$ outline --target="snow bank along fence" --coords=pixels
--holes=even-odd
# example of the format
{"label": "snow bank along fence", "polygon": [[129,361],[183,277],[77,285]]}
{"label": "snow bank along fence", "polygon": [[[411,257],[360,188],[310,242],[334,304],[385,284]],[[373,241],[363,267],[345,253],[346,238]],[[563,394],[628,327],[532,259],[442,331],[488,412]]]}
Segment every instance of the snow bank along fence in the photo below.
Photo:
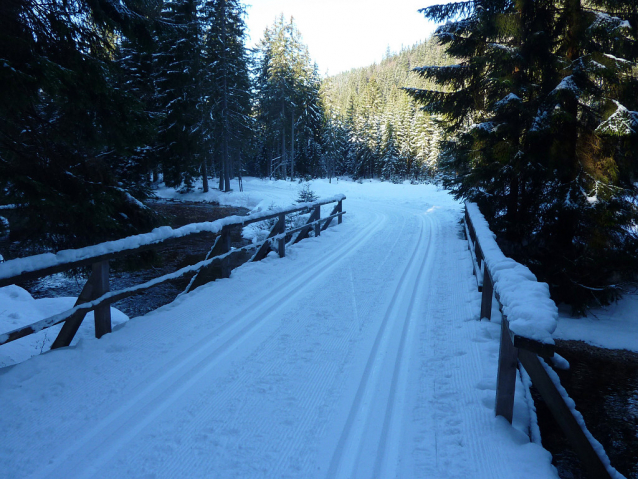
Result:
{"label": "snow bank along fence", "polygon": [[555,304],[550,298],[548,284],[538,282],[532,272],[526,267],[505,256],[498,246],[488,224],[475,203],[465,202],[465,228],[479,292],[482,292],[480,319],[491,319],[493,297],[497,300],[502,316],[497,378],[495,413],[512,422],[516,376],[519,361],[527,373],[581,460],[585,472],[594,479],[617,477],[603,448],[587,429],[581,414],[575,410],[575,404],[561,385],[558,377],[546,361],[554,357],[554,342],[552,336],[557,324],[558,312]]}
{"label": "snow bank along fence", "polygon": [[[142,292],[167,281],[195,272],[185,293],[213,279],[213,268],[222,269],[222,277],[229,277],[231,268],[230,259],[244,255],[249,251],[255,251],[250,261],[258,261],[264,258],[270,250],[276,250],[284,258],[287,238],[294,244],[309,236],[312,229],[317,237],[336,217],[338,224],[342,223],[344,194],[333,197],[313,202],[299,204],[294,207],[276,209],[243,217],[233,216],[210,222],[190,224],[180,228],[161,227],[147,233],[79,249],[61,251],[56,254],[50,253],[10,260],[0,264],[0,287],[35,279],[81,267],[92,265],[92,272],[73,308],[64,312],[0,335],[0,345],[7,343],[61,323],[65,323],[50,349],[69,346],[87,313],[94,310],[96,338],[111,332],[110,304]],[[110,292],[109,283],[109,260],[151,249],[162,243],[175,242],[186,236],[205,232],[218,233],[215,243],[204,260],[171,273],[123,290]],[[266,240],[237,249],[231,249],[230,229],[272,219],[277,219]],[[311,212],[310,217],[303,226],[287,230],[285,222],[287,214]],[[321,205],[336,203],[329,216],[321,218]]]}

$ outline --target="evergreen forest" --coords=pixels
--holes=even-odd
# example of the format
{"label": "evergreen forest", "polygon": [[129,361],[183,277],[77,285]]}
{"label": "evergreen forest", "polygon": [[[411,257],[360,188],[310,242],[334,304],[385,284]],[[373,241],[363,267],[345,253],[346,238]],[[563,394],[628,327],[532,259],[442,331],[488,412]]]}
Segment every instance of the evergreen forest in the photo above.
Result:
{"label": "evergreen forest", "polygon": [[[456,198],[478,202],[505,253],[523,263],[549,285],[555,301],[566,301],[582,313],[588,304],[613,301],[637,281],[638,261],[638,2],[634,0],[468,0],[423,8],[423,16],[440,24],[433,36],[398,52],[387,52],[380,63],[323,78],[293,18],[278,17],[262,34],[256,48],[247,49],[246,5],[237,0],[5,0],[0,3],[0,208],[16,212],[10,235],[37,251],[83,246],[149,230],[163,222],[145,203],[159,181],[185,192],[200,187],[231,191],[231,179],[246,175],[291,180],[347,176],[360,181],[371,178],[394,182],[434,182],[450,190]],[[0,237],[9,225],[0,220]]]}

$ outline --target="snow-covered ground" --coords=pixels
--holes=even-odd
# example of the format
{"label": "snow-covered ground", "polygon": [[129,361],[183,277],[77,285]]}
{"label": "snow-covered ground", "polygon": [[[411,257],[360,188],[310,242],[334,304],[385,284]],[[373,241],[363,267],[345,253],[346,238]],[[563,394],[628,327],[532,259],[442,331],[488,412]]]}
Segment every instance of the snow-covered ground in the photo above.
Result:
{"label": "snow-covered ground", "polygon": [[[4,333],[54,315],[70,309],[74,306],[76,298],[68,297],[34,299],[26,290],[15,285],[0,288],[0,333]],[[0,368],[19,363],[48,350],[62,327],[62,324],[1,346],[0,347]],[[94,320],[93,312],[89,312],[85,318],[71,345],[75,345],[80,341],[95,337]],[[115,308],[111,308],[111,316],[112,326],[115,328],[129,320],[126,315]]]}
{"label": "snow-covered ground", "polygon": [[638,294],[627,295],[618,302],[605,307],[593,308],[586,317],[571,317],[569,307],[559,308],[560,314],[557,328],[554,334],[554,338],[569,340],[581,340],[598,347],[613,349],[623,349],[638,352]]}
{"label": "snow-covered ground", "polygon": [[[1,477],[126,477],[465,478],[557,478],[549,453],[529,438],[530,417],[523,386],[518,381],[513,427],[493,413],[500,325],[478,320],[480,304],[469,253],[460,229],[461,205],[433,185],[313,181],[312,188],[320,197],[346,194],[344,223],[287,249],[287,256],[281,259],[273,254],[260,263],[249,263],[233,271],[231,277],[204,286],[147,315],[133,319],[100,340],[83,337],[75,346],[44,354],[0,371]],[[288,205],[298,196],[299,184],[245,178],[243,193],[191,193],[186,200],[213,200],[256,209]],[[162,189],[159,196],[177,196],[170,190]]]}

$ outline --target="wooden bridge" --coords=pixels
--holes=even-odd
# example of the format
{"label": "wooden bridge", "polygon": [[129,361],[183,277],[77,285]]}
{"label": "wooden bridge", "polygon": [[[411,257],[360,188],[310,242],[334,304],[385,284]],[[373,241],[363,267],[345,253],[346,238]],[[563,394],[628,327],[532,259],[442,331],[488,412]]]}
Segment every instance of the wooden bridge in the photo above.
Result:
{"label": "wooden bridge", "polygon": [[[476,205],[467,204],[464,215],[466,242],[457,238],[458,207],[401,203],[387,204],[370,198],[355,200],[353,221],[326,230],[335,219],[342,224],[344,195],[291,208],[171,229],[78,250],[0,264],[0,287],[90,264],[92,271],[74,309],[0,335],[0,345],[63,323],[53,348],[60,351],[28,362],[0,375],[0,402],[6,407],[0,421],[7,438],[2,456],[9,477],[122,477],[143,475],[205,477],[555,477],[542,448],[521,449],[493,420],[500,415],[516,427],[515,400],[520,363],[564,430],[592,478],[614,477],[604,454],[586,430],[547,362],[554,355],[551,337],[519,326],[510,286],[495,253],[495,243]],[[109,260],[205,231],[219,234],[208,255],[201,262],[125,290],[109,291]],[[182,302],[134,320],[124,329],[110,336],[110,304],[185,274],[194,274]],[[245,268],[234,278],[203,288],[215,267],[228,279],[232,257],[250,252],[253,263],[263,259],[271,249],[283,258],[292,250],[296,259]],[[231,250],[230,229],[260,221],[273,222],[267,239],[258,244]],[[97,341],[78,351],[68,346],[88,311],[94,311]],[[44,400],[24,395],[26,375],[46,392]],[[311,213],[304,225],[286,230],[286,214]],[[498,361],[492,362],[490,349],[498,337]],[[497,306],[501,325],[489,322]],[[331,213],[321,218],[321,207],[333,204]],[[314,242],[298,243],[314,232]]]}

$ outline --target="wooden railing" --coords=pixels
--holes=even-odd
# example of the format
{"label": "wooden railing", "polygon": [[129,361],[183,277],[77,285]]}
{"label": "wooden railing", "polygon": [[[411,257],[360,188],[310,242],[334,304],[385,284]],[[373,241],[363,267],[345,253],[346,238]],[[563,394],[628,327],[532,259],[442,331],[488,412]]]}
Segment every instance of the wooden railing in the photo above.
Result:
{"label": "wooden railing", "polygon": [[[586,429],[579,412],[576,416],[567,403],[569,399],[556,374],[546,362],[554,356],[554,342],[539,341],[527,335],[516,334],[510,330],[510,321],[517,318],[508,318],[504,312],[499,293],[499,284],[495,284],[490,268],[486,263],[485,249],[477,235],[474,221],[485,221],[483,217],[473,218],[466,203],[464,223],[478,288],[482,292],[481,311],[481,319],[491,320],[493,298],[497,301],[502,316],[497,376],[495,414],[512,422],[516,379],[519,362],[528,374],[533,384],[547,405],[555,419],[565,434],[582,463],[584,472],[593,479],[613,478],[605,464],[608,460],[602,448]],[[602,453],[597,453],[594,443]]]}
{"label": "wooden railing", "polygon": [[[10,260],[0,264],[0,287],[35,279],[81,267],[91,266],[92,271],[73,308],[64,312],[41,320],[35,323],[0,334],[0,345],[13,341],[64,322],[51,350],[70,345],[88,311],[94,311],[96,338],[111,332],[110,304],[141,293],[155,286],[191,273],[195,273],[185,291],[190,291],[214,278],[212,269],[221,267],[221,277],[229,277],[233,258],[255,250],[250,261],[258,261],[264,258],[270,250],[276,250],[281,258],[285,255],[287,239],[293,244],[307,238],[313,229],[316,237],[335,220],[342,224],[344,194],[331,198],[303,204],[291,208],[274,210],[243,217],[235,216],[211,222],[190,224],[178,229],[164,227],[147,234],[138,235],[85,248]],[[186,236],[202,233],[218,233],[214,244],[204,260],[136,286],[111,292],[109,285],[109,261],[180,240]],[[266,240],[237,249],[231,249],[230,232],[232,228],[277,219]],[[286,230],[286,215],[312,213],[304,226]],[[321,218],[321,205],[336,203],[329,216]]]}

